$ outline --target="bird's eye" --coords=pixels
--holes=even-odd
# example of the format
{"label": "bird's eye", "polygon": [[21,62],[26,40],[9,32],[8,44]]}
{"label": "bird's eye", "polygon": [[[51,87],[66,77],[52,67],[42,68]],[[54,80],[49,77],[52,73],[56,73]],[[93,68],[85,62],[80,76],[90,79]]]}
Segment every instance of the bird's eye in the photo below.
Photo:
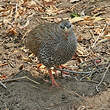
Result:
{"label": "bird's eye", "polygon": [[71,28],[71,25],[68,25],[67,28]]}
{"label": "bird's eye", "polygon": [[60,28],[64,29],[65,27],[61,25],[60,24]]}

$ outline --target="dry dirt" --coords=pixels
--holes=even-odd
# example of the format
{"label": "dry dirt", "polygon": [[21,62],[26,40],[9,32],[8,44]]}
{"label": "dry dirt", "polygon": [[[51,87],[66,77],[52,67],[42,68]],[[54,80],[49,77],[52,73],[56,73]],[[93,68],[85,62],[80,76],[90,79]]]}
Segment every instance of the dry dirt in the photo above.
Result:
{"label": "dry dirt", "polygon": [[[0,72],[1,76],[5,74],[8,78],[6,80],[2,80],[7,87],[7,89],[0,85],[0,110],[110,110],[110,68],[105,68],[108,67],[110,62],[109,63],[110,55],[110,44],[109,40],[103,43],[103,41],[98,47],[97,45],[94,49],[98,56],[94,56],[93,58],[85,60],[86,61],[80,64],[79,63],[76,59],[71,61],[67,63],[68,67],[72,69],[73,70],[75,69],[79,71],[95,71],[87,76],[84,75],[86,74],[70,75],[68,78],[67,76],[63,77],[59,76],[56,80],[60,85],[60,88],[52,87],[51,86],[50,78],[49,80],[47,73],[45,76],[42,72],[38,72],[35,66],[38,61],[37,60],[34,56],[31,56],[31,53],[24,49],[24,46],[22,41],[23,35],[23,34],[22,30],[20,30],[18,35],[16,36],[13,35],[8,33],[9,34],[2,32],[5,31],[1,29],[0,38]],[[110,1],[108,0],[89,0],[80,0],[77,2],[65,4],[64,0],[63,2],[62,0],[62,4],[57,6],[58,7],[67,7],[74,6],[74,12],[80,14],[81,14],[83,10],[86,15],[91,16],[95,16],[93,15],[100,17],[109,18],[110,16]],[[78,36],[82,35],[84,37],[89,37],[81,41],[79,40],[80,45],[82,44],[88,49],[87,47],[90,46],[91,41],[91,38],[89,39],[90,34],[88,34],[88,30],[84,29],[80,31],[78,30],[82,28],[83,22],[82,24],[78,23],[74,23],[75,27],[74,30],[76,35]],[[41,83],[39,84],[35,84],[34,82],[30,81],[27,79],[21,79],[13,81],[11,81],[11,79],[15,78],[24,77],[22,76],[27,76],[31,79],[35,81]],[[32,18],[30,25],[29,24],[28,28],[31,28],[35,26],[37,22],[37,15]],[[96,86],[98,85],[102,77],[105,72],[105,76],[103,81],[98,88],[100,90],[98,91],[97,92]],[[98,26],[103,27],[105,22],[104,20],[97,22],[95,26]],[[72,12],[66,12],[62,14],[60,14],[56,17],[62,16],[69,17],[71,13]],[[86,59],[86,57],[81,57],[82,60]],[[31,58],[28,58],[29,54]],[[109,31],[110,27],[107,28]],[[83,78],[81,81],[79,79]],[[100,62],[101,59],[101,64]]]}

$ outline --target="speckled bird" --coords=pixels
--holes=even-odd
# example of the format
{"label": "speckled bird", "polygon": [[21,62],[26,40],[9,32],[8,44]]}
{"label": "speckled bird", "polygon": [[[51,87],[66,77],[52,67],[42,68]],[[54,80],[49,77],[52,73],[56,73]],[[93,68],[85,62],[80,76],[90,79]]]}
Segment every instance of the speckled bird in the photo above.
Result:
{"label": "speckled bird", "polygon": [[73,26],[68,20],[64,20],[58,23],[49,23],[41,24],[37,26],[32,30],[29,33],[25,40],[25,46],[33,52],[38,59],[41,64],[45,65],[48,70],[52,83],[52,85],[58,86],[57,82],[55,81],[54,77],[50,68],[53,67],[57,67],[63,64],[64,64],[70,60],[72,60],[71,59],[75,52],[77,47],[77,40],[75,35],[74,34],[73,30]]}

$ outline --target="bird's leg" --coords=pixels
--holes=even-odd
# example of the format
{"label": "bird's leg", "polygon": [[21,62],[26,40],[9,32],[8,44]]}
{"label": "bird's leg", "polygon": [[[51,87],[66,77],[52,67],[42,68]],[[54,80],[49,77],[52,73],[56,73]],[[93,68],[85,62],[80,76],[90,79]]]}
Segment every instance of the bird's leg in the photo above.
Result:
{"label": "bird's leg", "polygon": [[50,77],[50,78],[52,82],[52,86],[54,86],[59,87],[59,86],[55,80],[53,74],[52,75],[52,70],[50,69],[48,70]]}
{"label": "bird's leg", "polygon": [[55,77],[58,77],[57,70],[55,69],[53,69],[53,72],[55,72]]}
{"label": "bird's leg", "polygon": [[57,67],[54,67],[53,71],[55,72],[55,76],[58,77],[58,72],[57,74],[58,70],[55,68],[59,68],[59,66],[55,66]]}
{"label": "bird's leg", "polygon": [[[61,65],[60,64],[59,69],[65,69],[63,68],[68,69],[66,66]],[[61,72],[64,74],[68,74],[68,72],[63,72],[65,71]]]}

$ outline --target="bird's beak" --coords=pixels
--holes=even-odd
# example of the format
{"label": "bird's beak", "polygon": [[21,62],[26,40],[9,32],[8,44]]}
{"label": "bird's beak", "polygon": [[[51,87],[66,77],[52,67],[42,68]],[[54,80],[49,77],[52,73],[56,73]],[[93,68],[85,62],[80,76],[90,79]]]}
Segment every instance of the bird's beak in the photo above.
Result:
{"label": "bird's beak", "polygon": [[65,26],[64,30],[66,33],[70,30],[66,27]]}
{"label": "bird's beak", "polygon": [[64,29],[64,34],[65,32],[66,37],[68,37],[69,30],[66,26]]}

